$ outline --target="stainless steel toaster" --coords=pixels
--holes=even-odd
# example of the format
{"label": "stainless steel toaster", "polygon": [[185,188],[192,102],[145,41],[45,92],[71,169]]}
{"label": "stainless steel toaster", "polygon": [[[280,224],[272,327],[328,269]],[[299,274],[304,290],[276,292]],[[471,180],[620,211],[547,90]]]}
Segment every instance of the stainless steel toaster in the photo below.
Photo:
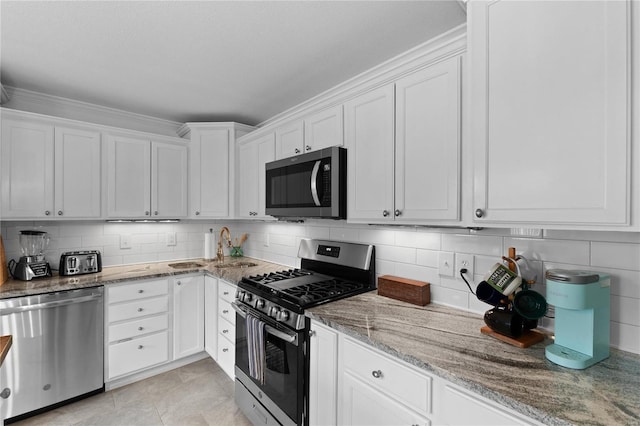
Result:
{"label": "stainless steel toaster", "polygon": [[86,251],[78,251],[66,252],[61,255],[59,267],[59,275],[63,276],[96,273],[101,272],[102,266],[101,253],[97,250],[90,250]]}

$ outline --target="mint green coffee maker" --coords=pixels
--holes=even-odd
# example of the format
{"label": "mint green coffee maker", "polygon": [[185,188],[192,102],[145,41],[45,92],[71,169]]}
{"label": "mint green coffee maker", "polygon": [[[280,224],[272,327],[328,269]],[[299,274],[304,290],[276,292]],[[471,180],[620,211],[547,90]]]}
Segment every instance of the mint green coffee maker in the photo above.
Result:
{"label": "mint green coffee maker", "polygon": [[555,343],[546,347],[545,352],[546,358],[559,365],[574,369],[584,369],[596,363],[609,357],[610,335],[610,275],[587,271],[576,271],[556,269],[547,271],[546,276],[547,293],[546,298],[549,304],[555,306]]}

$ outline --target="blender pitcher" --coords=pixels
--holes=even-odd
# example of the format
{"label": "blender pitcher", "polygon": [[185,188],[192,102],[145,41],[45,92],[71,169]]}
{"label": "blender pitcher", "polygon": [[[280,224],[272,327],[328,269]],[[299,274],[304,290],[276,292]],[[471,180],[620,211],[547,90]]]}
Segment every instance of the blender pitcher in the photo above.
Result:
{"label": "blender pitcher", "polygon": [[36,261],[44,261],[44,251],[48,245],[50,239],[45,231],[40,231],[24,230],[20,232],[20,236],[19,238],[21,249],[23,256],[32,257]]}

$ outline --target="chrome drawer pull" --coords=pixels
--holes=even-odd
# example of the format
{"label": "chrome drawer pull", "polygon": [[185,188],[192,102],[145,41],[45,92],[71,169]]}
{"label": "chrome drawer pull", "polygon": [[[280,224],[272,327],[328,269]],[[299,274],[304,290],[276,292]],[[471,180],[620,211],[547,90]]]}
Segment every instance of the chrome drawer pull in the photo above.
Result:
{"label": "chrome drawer pull", "polygon": [[143,349],[143,345],[139,345],[138,348],[139,350]]}
{"label": "chrome drawer pull", "polygon": [[227,348],[223,348],[222,352],[223,351],[224,352],[228,352],[229,349]]}
{"label": "chrome drawer pull", "polygon": [[143,308],[138,308],[138,312],[142,312],[143,310]]}
{"label": "chrome drawer pull", "polygon": [[141,289],[137,291],[139,292],[137,293],[141,294],[145,291]]}
{"label": "chrome drawer pull", "polygon": [[143,327],[139,326],[141,327],[138,327],[138,330],[141,331],[143,330]]}
{"label": "chrome drawer pull", "polygon": [[382,372],[379,370],[376,370],[372,371],[372,374],[374,378],[381,378],[382,376]]}
{"label": "chrome drawer pull", "polygon": [[224,334],[228,333],[228,331],[230,330],[226,329],[221,332]]}
{"label": "chrome drawer pull", "polygon": [[225,309],[225,310],[222,311],[223,314],[228,314],[229,312],[229,311]]}

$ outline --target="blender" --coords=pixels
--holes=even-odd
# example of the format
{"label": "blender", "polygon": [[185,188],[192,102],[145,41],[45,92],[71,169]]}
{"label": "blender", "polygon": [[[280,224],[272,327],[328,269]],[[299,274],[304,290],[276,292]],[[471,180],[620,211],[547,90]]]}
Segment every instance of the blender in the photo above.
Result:
{"label": "blender", "polygon": [[51,276],[51,270],[49,264],[45,259],[43,254],[46,247],[48,245],[49,239],[46,232],[41,231],[21,230],[19,239],[22,255],[18,262],[11,260],[8,265],[10,273],[15,279],[27,281],[35,278]]}

